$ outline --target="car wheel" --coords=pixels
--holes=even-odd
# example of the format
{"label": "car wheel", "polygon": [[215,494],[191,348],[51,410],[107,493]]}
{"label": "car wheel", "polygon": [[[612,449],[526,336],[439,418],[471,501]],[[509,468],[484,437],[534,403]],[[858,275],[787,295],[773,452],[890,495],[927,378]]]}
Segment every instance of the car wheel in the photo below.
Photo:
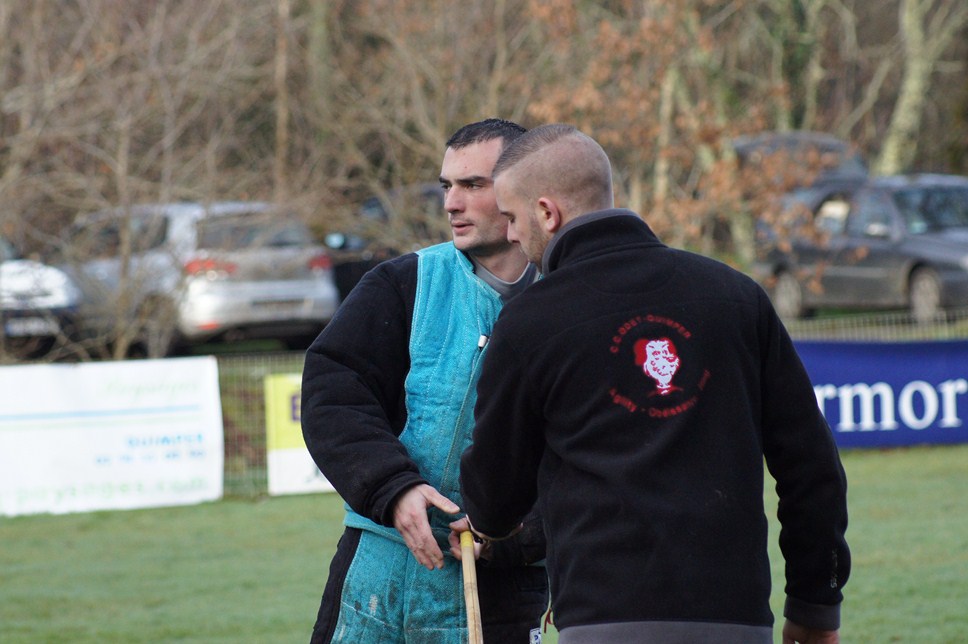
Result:
{"label": "car wheel", "polygon": [[938,321],[943,315],[941,303],[941,286],[940,281],[935,271],[925,268],[919,268],[912,273],[909,284],[909,303],[911,315],[917,323],[922,324]]}
{"label": "car wheel", "polygon": [[785,271],[777,274],[773,292],[773,302],[779,317],[786,319],[796,319],[804,316],[802,287],[797,280],[791,273]]}

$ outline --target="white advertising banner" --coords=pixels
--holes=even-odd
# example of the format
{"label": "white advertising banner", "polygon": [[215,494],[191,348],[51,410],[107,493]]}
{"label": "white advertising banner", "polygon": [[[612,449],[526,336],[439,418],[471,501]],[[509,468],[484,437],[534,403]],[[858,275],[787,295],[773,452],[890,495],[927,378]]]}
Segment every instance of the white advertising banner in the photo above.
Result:
{"label": "white advertising banner", "polygon": [[223,493],[223,430],[216,360],[212,357],[69,364],[0,367],[0,515],[60,513],[182,505],[218,499]]}

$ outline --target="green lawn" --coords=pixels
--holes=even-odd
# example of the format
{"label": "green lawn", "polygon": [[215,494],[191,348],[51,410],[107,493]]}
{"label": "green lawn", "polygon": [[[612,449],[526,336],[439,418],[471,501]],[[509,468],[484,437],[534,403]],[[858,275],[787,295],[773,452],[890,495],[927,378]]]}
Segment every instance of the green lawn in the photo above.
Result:
{"label": "green lawn", "polygon": [[[256,500],[234,500],[183,508],[0,519],[0,641],[5,644],[49,642],[96,643],[113,642],[307,642],[330,559],[341,529],[342,503],[332,494]],[[966,641],[968,613],[968,444],[954,447],[845,452],[844,460],[850,482],[850,537],[855,568],[845,591],[843,642],[953,643]],[[782,605],[781,563],[774,547],[774,612]],[[556,641],[550,631],[544,642]]]}

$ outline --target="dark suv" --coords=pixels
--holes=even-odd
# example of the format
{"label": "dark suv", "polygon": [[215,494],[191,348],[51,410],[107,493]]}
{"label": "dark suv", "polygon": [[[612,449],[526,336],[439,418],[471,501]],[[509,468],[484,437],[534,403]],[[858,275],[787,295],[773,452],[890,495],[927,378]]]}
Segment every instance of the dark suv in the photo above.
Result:
{"label": "dark suv", "polygon": [[355,224],[350,231],[333,233],[326,236],[325,240],[333,255],[335,276],[341,299],[344,299],[366,272],[384,260],[421,247],[450,239],[443,205],[444,197],[441,185],[433,183],[422,183],[388,191],[385,196],[371,196],[361,204]]}
{"label": "dark suv", "polygon": [[778,312],[787,319],[805,316],[820,308],[867,309],[909,309],[916,322],[928,322],[942,318],[947,308],[968,306],[968,176],[925,174],[823,182],[788,194],[783,205],[793,224],[784,231],[762,229],[755,277],[768,287]]}

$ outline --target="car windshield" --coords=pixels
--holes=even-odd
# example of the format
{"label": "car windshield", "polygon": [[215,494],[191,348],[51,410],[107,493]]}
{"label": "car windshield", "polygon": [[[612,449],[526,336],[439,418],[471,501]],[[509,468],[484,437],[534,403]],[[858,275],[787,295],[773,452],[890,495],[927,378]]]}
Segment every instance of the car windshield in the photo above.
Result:
{"label": "car windshield", "polygon": [[276,219],[279,214],[259,213],[259,215],[214,217],[203,219],[198,222],[198,239],[200,248],[216,250],[231,250],[264,247],[293,247],[304,246],[311,242],[309,234],[305,226],[297,221]]}
{"label": "car windshield", "polygon": [[918,234],[952,228],[968,227],[968,188],[960,187],[935,187],[921,187],[899,190],[893,194],[893,199],[904,220],[909,233]]}

